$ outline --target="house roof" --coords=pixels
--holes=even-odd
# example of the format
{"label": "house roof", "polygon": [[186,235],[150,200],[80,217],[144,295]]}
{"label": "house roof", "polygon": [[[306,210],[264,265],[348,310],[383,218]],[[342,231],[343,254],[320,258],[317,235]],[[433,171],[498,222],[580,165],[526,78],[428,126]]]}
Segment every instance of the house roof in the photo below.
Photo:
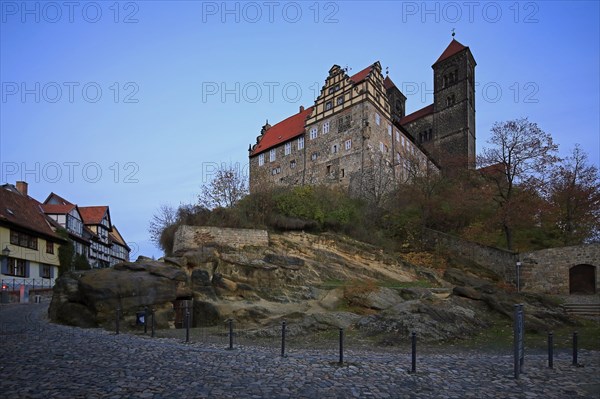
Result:
{"label": "house roof", "polygon": [[48,204],[67,205],[75,205],[62,197],[52,192],[48,195],[48,196],[44,202],[44,204]]}
{"label": "house roof", "polygon": [[362,81],[368,76],[371,71],[373,67],[373,65],[371,65],[350,77],[350,80],[354,82],[354,83],[358,83]]}
{"label": "house roof", "polygon": [[0,190],[0,223],[5,223],[58,240],[64,240],[58,236],[52,228],[50,222],[43,212],[38,201],[30,197],[14,191],[9,188],[11,186],[7,187],[3,186]]}
{"label": "house roof", "polygon": [[125,241],[116,227],[117,226],[112,225],[112,230],[113,231],[109,232],[109,237],[112,241],[125,247],[129,250],[130,250],[130,248]]}
{"label": "house roof", "polygon": [[282,143],[292,139],[304,133],[305,122],[307,118],[311,113],[314,107],[310,107],[270,127],[264,134],[257,145],[253,149],[251,155],[252,156],[256,155]]}
{"label": "house roof", "polygon": [[67,214],[73,210],[76,206],[71,204],[42,204],[41,207],[44,213],[49,214]]}
{"label": "house roof", "polygon": [[87,207],[79,207],[80,213],[83,219],[84,224],[101,224],[103,216],[108,212],[108,206],[89,206]]}
{"label": "house roof", "polygon": [[433,104],[431,104],[410,114],[402,118],[399,122],[402,126],[413,121],[421,118],[428,115],[432,114],[434,110],[434,108]]}
{"label": "house roof", "polygon": [[388,77],[390,76],[386,76],[383,83],[386,90],[393,87],[397,87],[396,86],[393,81]]}
{"label": "house roof", "polygon": [[454,39],[453,39],[444,51],[433,65],[434,65],[458,53],[463,50],[468,48],[460,43]]}

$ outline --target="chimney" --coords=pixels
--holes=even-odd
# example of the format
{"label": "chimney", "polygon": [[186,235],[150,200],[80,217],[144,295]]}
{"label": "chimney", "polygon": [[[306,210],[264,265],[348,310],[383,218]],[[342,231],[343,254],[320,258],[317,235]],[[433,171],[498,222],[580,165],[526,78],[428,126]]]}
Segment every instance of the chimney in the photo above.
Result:
{"label": "chimney", "polygon": [[24,181],[17,181],[16,183],[16,187],[17,189],[22,195],[27,196],[28,196],[28,183]]}
{"label": "chimney", "polygon": [[301,105],[299,108],[299,111],[300,113],[304,111],[305,110],[304,106]]}

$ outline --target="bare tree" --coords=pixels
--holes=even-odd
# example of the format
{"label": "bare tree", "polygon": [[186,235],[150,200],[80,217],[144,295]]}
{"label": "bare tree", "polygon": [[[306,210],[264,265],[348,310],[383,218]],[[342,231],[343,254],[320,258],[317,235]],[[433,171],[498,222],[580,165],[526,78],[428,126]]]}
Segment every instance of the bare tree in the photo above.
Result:
{"label": "bare tree", "polygon": [[220,208],[229,208],[234,206],[242,198],[248,194],[248,189],[246,179],[238,169],[231,167],[222,167],[217,170],[215,177],[209,184],[202,186],[199,198],[199,204],[209,209]]}
{"label": "bare tree", "polygon": [[170,226],[176,223],[177,219],[177,210],[170,205],[165,204],[161,204],[152,218],[149,224],[148,230],[150,234],[150,238],[153,243],[159,247],[161,247],[161,236],[164,230]]}
{"label": "bare tree", "polygon": [[598,240],[600,235],[600,179],[597,167],[587,164],[587,155],[577,144],[571,154],[553,171],[548,196],[551,204],[552,214],[560,234],[562,243],[566,245],[576,245],[588,241]]}
{"label": "bare tree", "polygon": [[554,144],[551,136],[538,127],[536,123],[529,122],[527,117],[505,122],[496,122],[491,129],[491,136],[488,143],[492,146],[484,149],[482,154],[478,158],[479,166],[487,168],[484,176],[494,183],[495,191],[495,200],[506,243],[507,249],[513,249],[513,224],[519,216],[521,198],[520,194],[528,191],[532,192],[541,188],[551,166],[560,159],[556,155],[558,147]]}

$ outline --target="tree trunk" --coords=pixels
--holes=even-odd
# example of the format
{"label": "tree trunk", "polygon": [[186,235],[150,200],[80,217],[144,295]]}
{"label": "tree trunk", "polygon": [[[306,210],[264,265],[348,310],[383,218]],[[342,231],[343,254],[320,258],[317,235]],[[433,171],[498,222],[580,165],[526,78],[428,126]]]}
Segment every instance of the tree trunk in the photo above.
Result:
{"label": "tree trunk", "polygon": [[503,225],[503,229],[505,236],[507,248],[508,250],[512,250],[513,248],[513,242],[512,231],[510,227],[508,225],[504,224]]}

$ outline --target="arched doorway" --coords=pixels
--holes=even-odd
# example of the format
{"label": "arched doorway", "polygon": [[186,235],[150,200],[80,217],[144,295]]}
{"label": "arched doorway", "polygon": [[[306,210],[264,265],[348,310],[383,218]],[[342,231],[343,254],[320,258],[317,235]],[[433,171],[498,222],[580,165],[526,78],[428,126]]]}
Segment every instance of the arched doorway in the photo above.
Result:
{"label": "arched doorway", "polygon": [[591,265],[583,264],[570,267],[569,274],[569,286],[570,294],[583,295],[590,295],[596,293],[596,267]]}

